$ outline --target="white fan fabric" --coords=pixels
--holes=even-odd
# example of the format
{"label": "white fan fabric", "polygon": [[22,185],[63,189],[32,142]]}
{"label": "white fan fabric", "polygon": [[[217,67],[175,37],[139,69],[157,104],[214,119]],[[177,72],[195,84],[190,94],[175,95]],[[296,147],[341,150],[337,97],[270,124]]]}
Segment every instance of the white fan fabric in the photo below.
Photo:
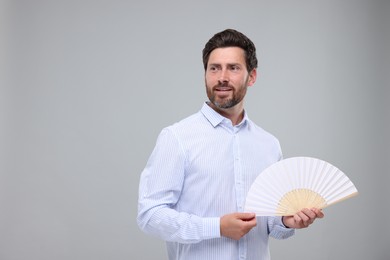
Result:
{"label": "white fan fabric", "polygon": [[323,208],[351,197],[358,194],[355,186],[347,176],[340,170],[329,163],[319,159],[308,157],[292,157],[280,161],[273,164],[267,168],[256,178],[247,195],[245,206],[245,212],[253,212],[260,216],[284,216],[293,215],[304,208]]}

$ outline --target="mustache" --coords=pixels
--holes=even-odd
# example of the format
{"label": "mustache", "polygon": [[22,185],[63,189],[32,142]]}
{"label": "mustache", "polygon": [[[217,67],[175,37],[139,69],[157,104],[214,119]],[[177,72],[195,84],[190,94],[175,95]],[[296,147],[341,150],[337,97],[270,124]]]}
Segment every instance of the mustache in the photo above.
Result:
{"label": "mustache", "polygon": [[216,88],[222,88],[220,87],[228,88],[226,87],[230,88],[234,88],[232,85],[227,82],[219,82],[219,83],[213,86],[214,91]]}

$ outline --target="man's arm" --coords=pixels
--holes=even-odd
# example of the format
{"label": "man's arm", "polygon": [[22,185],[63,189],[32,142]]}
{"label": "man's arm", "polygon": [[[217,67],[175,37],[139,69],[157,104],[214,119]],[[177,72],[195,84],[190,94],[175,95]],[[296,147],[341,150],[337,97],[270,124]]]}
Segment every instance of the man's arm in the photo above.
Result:
{"label": "man's arm", "polygon": [[205,239],[220,237],[220,217],[215,217],[205,218],[184,212],[180,212],[174,209],[174,205],[178,202],[181,194],[185,175],[185,155],[178,141],[169,129],[165,129],[160,134],[155,147],[140,178],[137,222],[140,228],[145,232],[167,241],[173,241],[183,243],[195,243]]}

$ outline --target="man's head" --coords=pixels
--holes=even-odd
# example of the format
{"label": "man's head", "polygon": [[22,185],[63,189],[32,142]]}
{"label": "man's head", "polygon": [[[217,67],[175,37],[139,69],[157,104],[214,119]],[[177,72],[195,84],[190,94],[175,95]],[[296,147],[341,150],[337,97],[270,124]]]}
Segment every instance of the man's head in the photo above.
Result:
{"label": "man's head", "polygon": [[256,55],[256,49],[254,43],[250,39],[240,32],[233,29],[227,29],[214,35],[206,44],[203,50],[203,60],[204,68],[206,71],[208,63],[210,54],[213,50],[217,48],[232,47],[238,47],[244,50],[246,63],[247,71],[250,72],[257,67],[258,63]]}
{"label": "man's head", "polygon": [[205,68],[205,82],[207,94],[210,101],[210,106],[222,114],[228,111],[232,112],[235,111],[241,114],[243,107],[243,101],[247,91],[247,88],[255,83],[257,74],[257,62],[255,46],[248,38],[241,33],[234,30],[229,29],[222,32],[215,34],[207,43],[203,52],[203,60]]}

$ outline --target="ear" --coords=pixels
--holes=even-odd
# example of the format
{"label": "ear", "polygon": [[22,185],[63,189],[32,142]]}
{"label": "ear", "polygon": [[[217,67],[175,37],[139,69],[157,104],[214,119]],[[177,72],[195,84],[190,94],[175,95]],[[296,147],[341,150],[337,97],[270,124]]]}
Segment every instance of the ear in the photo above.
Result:
{"label": "ear", "polygon": [[257,71],[255,67],[249,74],[248,81],[248,86],[253,86],[256,81],[257,75]]}

